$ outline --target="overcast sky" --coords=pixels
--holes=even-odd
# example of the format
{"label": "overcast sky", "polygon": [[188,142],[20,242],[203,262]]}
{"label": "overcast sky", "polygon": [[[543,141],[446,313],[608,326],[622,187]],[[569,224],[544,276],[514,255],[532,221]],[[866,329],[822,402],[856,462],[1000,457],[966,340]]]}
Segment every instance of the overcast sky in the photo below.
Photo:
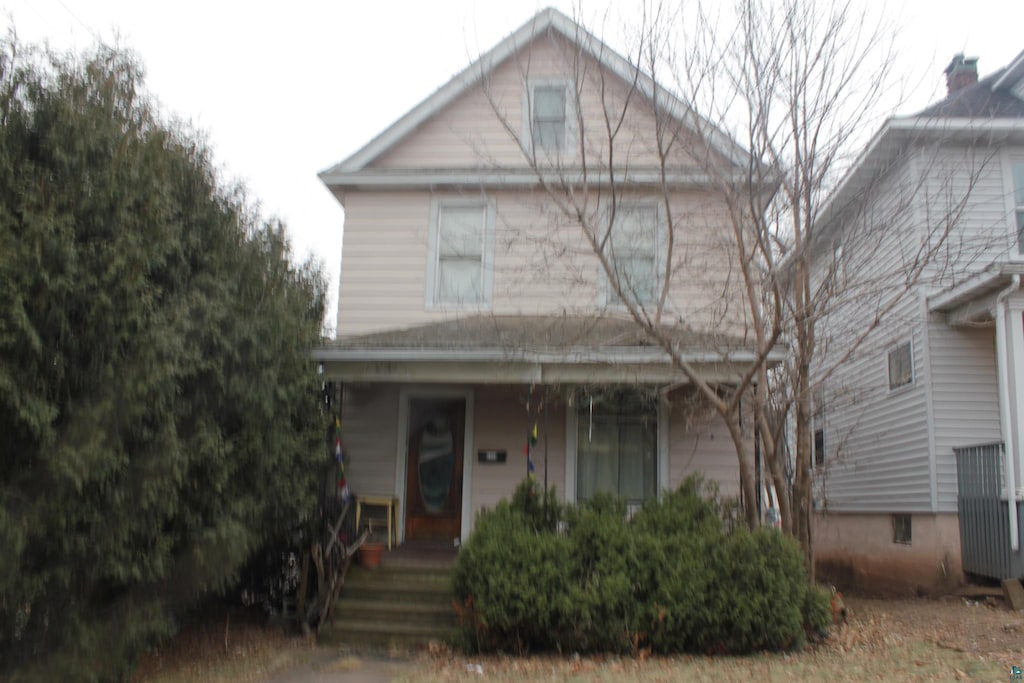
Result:
{"label": "overcast sky", "polygon": [[[573,0],[359,0],[252,2],[179,0],[173,3],[134,0],[0,0],[21,41],[50,41],[55,47],[85,49],[99,40],[132,48],[146,65],[148,87],[166,109],[204,129],[226,176],[244,181],[267,215],[276,215],[288,223],[298,255],[310,253],[321,259],[332,278],[332,307],[336,297],[344,213],[315,175],[351,154],[539,10],[550,4],[573,16]],[[901,26],[899,68],[921,85],[904,108],[904,114],[919,110],[944,90],[941,71],[957,51],[978,57],[981,76],[1006,64],[1024,48],[1024,3],[1020,0],[904,0],[886,3],[886,11]],[[591,23],[607,11],[611,20],[598,33],[614,47],[620,47],[608,27],[627,22],[634,0],[582,0],[580,14]],[[879,0],[858,0],[878,6]]]}

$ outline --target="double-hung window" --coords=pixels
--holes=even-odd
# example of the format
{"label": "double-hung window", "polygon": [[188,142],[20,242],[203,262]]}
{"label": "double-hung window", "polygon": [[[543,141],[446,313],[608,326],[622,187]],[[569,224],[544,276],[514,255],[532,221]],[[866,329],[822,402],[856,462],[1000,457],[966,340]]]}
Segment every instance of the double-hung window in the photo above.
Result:
{"label": "double-hung window", "polygon": [[655,303],[658,293],[658,245],[659,237],[657,204],[651,203],[619,205],[614,217],[607,245],[615,283],[609,283],[606,302],[610,304],[620,303],[615,284],[624,297],[635,304],[648,305]]}
{"label": "double-hung window", "polygon": [[657,406],[654,399],[629,390],[607,391],[582,401],[577,416],[577,500],[587,500],[601,491],[621,496],[634,503],[657,496]]}
{"label": "double-hung window", "polygon": [[436,205],[431,235],[431,260],[427,293],[428,306],[455,305],[473,306],[489,303],[491,286],[490,263],[491,208],[487,202],[441,202]]}
{"label": "double-hung window", "polygon": [[1014,200],[1016,229],[1018,250],[1019,253],[1024,254],[1024,161],[1019,161],[1012,164],[1012,172],[1014,184]]}
{"label": "double-hung window", "polygon": [[531,152],[540,160],[555,160],[567,156],[575,145],[575,104],[572,96],[573,90],[570,83],[563,79],[537,79],[528,81],[524,86],[523,105],[523,146],[527,153]]}
{"label": "double-hung window", "polygon": [[889,389],[894,390],[913,383],[913,362],[912,345],[910,341],[906,341],[891,349],[888,353],[888,369]]}
{"label": "double-hung window", "polygon": [[566,139],[567,115],[566,90],[564,86],[558,85],[538,85],[533,90],[532,136],[535,149],[549,151],[564,151]]}

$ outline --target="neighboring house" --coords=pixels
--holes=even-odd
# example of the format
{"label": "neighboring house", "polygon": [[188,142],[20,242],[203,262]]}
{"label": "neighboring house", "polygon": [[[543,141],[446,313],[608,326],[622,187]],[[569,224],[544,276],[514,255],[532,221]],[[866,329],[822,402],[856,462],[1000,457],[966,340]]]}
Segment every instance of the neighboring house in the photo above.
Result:
{"label": "neighboring house", "polygon": [[[553,486],[569,502],[610,490],[636,503],[677,485],[687,474],[701,470],[729,495],[738,494],[737,457],[723,422],[713,417],[661,348],[652,344],[631,319],[579,222],[558,205],[559,192],[587,198],[585,209],[597,223],[616,205],[615,225],[607,244],[620,292],[651,309],[672,263],[664,315],[673,344],[713,383],[729,384],[754,356],[743,337],[744,311],[731,261],[725,206],[691,157],[742,160],[742,152],[723,137],[710,149],[687,150],[686,107],[660,90],[655,108],[652,83],[626,60],[556,10],[544,10],[362,148],[320,176],[346,210],[336,340],[314,351],[327,379],[342,386],[341,416],[348,482],[354,493],[397,498],[400,538],[455,540],[471,532],[476,512],[508,496],[528,472],[523,449],[536,426],[532,456],[538,480]],[[652,142],[655,115],[674,118],[674,158],[664,193]],[[603,113],[626,112],[613,144],[609,144]],[[687,226],[667,240],[668,213]]]}
{"label": "neighboring house", "polygon": [[1020,543],[1024,464],[1024,337],[1022,276],[1024,272],[1024,52],[1008,66],[979,81],[976,61],[958,55],[946,70],[948,97],[913,116],[892,118],[880,130],[830,200],[821,223],[816,276],[834,275],[838,303],[819,327],[823,352],[817,366],[820,374],[838,364],[817,393],[815,444],[817,481],[815,551],[823,575],[882,589],[930,591],[963,580],[963,571],[1000,578],[1024,573]]}

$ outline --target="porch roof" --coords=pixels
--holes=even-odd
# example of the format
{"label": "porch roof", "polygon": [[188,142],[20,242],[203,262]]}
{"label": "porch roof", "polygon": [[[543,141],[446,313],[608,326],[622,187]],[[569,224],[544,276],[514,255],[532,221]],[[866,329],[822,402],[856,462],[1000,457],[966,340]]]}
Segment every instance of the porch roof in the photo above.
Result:
{"label": "porch roof", "polygon": [[[506,316],[478,315],[390,331],[338,339],[313,350],[313,359],[323,363],[328,376],[350,381],[408,381],[486,383],[664,383],[685,381],[683,373],[673,366],[665,350],[653,343],[634,321],[621,318],[569,316]],[[711,382],[729,382],[757,358],[753,346],[739,338],[698,332],[684,326],[664,327],[682,358],[696,367]],[[785,359],[785,348],[778,346],[768,356],[773,365]]]}
{"label": "porch roof", "polygon": [[997,262],[989,265],[985,269],[950,287],[927,298],[929,312],[945,313],[950,324],[955,325],[990,318],[998,293],[1010,286],[1015,277],[1024,276],[1024,262]]}

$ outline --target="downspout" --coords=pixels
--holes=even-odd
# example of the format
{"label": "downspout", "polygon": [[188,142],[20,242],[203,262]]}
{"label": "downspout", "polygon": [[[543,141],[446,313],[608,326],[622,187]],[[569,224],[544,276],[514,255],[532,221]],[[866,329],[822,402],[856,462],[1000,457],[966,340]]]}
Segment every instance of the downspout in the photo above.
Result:
{"label": "downspout", "polygon": [[997,373],[999,389],[1001,431],[1004,447],[1004,469],[1008,507],[1008,519],[1011,548],[1015,553],[1020,547],[1016,484],[1016,447],[1011,426],[1012,415],[1011,404],[1011,393],[1006,332],[1006,320],[1008,313],[1007,299],[1013,293],[1019,290],[1021,285],[1021,276],[1015,274],[1009,287],[997,294],[994,314],[996,326]]}

